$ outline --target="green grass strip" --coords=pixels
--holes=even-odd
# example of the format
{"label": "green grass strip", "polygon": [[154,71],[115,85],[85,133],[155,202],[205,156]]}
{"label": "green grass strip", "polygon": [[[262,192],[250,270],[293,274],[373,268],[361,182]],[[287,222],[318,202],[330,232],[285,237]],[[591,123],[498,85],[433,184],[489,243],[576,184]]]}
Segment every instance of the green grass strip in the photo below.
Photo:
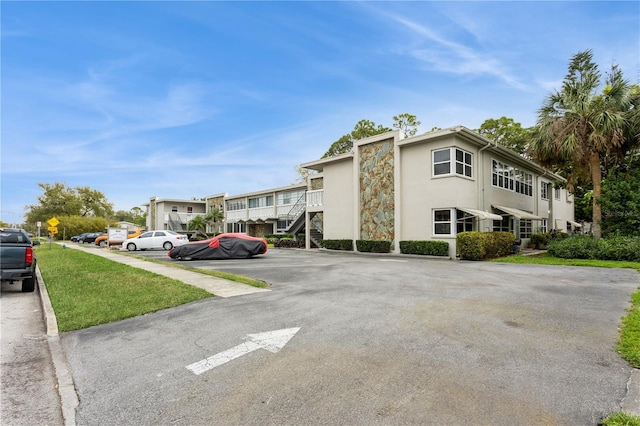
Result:
{"label": "green grass strip", "polygon": [[205,290],[185,284],[180,281],[112,261],[105,258],[80,251],[63,247],[57,244],[45,244],[35,248],[37,261],[44,280],[57,318],[58,328],[62,332],[71,331],[130,318],[214,296]]}
{"label": "green grass strip", "polygon": [[119,252],[120,255],[132,257],[137,259],[159,264],[166,266],[190,271],[212,276],[219,278],[244,284],[259,288],[266,288],[269,286],[266,282],[245,276],[214,270],[191,267],[183,263],[173,262],[169,262],[151,258],[126,252]]}
{"label": "green grass strip", "polygon": [[612,415],[608,419],[603,420],[602,425],[605,426],[640,426],[640,417],[629,414],[627,413],[619,412]]}

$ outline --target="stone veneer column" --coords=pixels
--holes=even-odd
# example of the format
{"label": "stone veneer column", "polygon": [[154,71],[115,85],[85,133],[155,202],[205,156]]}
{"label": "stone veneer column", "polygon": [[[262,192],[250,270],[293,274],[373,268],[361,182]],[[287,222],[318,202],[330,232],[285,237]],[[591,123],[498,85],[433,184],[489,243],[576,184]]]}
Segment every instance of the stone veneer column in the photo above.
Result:
{"label": "stone veneer column", "polygon": [[359,183],[360,239],[367,240],[381,240],[393,242],[395,238],[394,221],[395,204],[394,197],[394,148],[393,139],[381,141],[359,146]]}

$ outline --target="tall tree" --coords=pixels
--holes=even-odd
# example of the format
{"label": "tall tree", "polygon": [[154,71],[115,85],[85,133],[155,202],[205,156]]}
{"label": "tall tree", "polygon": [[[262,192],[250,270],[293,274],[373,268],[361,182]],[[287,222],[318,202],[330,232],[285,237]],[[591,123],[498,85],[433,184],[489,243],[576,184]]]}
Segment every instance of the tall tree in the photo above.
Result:
{"label": "tall tree", "polygon": [[416,116],[408,113],[403,113],[393,117],[393,128],[403,131],[406,136],[409,137],[415,136],[418,127],[421,123]]}
{"label": "tall tree", "polygon": [[571,186],[580,182],[593,185],[593,194],[592,233],[597,238],[601,237],[602,210],[599,201],[602,191],[602,172],[608,157],[623,156],[631,146],[638,144],[638,136],[632,134],[631,140],[625,139],[629,133],[631,100],[632,95],[631,86],[623,77],[622,73],[617,66],[613,66],[607,77],[604,91],[600,91],[601,76],[597,65],[593,61],[591,49],[575,54],[569,64],[568,73],[564,79],[561,91],[556,91],[547,97],[538,112],[538,119],[531,143],[530,151],[536,160],[545,166],[569,170],[568,181]]}
{"label": "tall tree", "polygon": [[[332,144],[321,158],[327,158],[349,152],[353,149],[353,142],[360,139],[391,131],[392,129],[381,125],[377,125],[370,120],[362,119],[356,124],[351,132],[342,136]],[[414,135],[417,130],[415,129],[420,123],[414,115],[404,113],[393,117],[394,121],[394,127],[410,133],[410,135]]]}
{"label": "tall tree", "polygon": [[481,135],[498,143],[518,153],[523,156],[527,156],[526,153],[530,137],[533,129],[527,128],[523,128],[520,123],[514,121],[514,119],[503,116],[498,119],[489,119],[485,120],[477,131]]}
{"label": "tall tree", "polygon": [[40,221],[45,221],[54,216],[76,216],[107,217],[113,214],[113,206],[101,192],[87,187],[80,187],[72,188],[62,183],[57,182],[53,184],[45,183],[37,183],[43,192],[37,199],[38,203],[26,206],[26,222],[31,224]]}

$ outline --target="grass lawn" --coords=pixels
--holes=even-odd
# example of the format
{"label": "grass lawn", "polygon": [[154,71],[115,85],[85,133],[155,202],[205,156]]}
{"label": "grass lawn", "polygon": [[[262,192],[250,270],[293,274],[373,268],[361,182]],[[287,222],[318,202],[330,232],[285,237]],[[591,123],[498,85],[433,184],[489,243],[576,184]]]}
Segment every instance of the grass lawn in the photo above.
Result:
{"label": "grass lawn", "polygon": [[35,248],[38,264],[47,288],[58,323],[58,329],[62,332],[76,330],[133,317],[214,296],[205,290],[162,276],[77,250],[65,248],[57,244],[44,244]]}
{"label": "grass lawn", "polygon": [[[628,310],[628,314],[622,318],[620,329],[620,336],[616,350],[633,368],[640,368],[640,289],[631,295],[631,306]],[[557,258],[545,253],[540,255],[531,256],[517,255],[491,260],[495,262],[525,264],[540,264],[574,266],[615,268],[631,268],[640,272],[640,262],[631,262]],[[640,426],[640,417],[622,413],[616,413],[603,421],[603,425],[610,426]]]}

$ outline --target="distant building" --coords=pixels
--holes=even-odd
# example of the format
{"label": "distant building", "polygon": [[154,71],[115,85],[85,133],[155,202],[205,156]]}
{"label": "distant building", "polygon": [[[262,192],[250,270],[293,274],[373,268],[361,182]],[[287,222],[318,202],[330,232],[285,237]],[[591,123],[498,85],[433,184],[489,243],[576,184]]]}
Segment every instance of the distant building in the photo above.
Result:
{"label": "distant building", "polygon": [[148,203],[141,204],[147,208],[147,214],[146,225],[148,230],[170,230],[181,233],[186,233],[188,230],[188,224],[194,217],[206,215],[206,201],[194,198],[189,200],[167,198],[163,199],[153,196]]}

